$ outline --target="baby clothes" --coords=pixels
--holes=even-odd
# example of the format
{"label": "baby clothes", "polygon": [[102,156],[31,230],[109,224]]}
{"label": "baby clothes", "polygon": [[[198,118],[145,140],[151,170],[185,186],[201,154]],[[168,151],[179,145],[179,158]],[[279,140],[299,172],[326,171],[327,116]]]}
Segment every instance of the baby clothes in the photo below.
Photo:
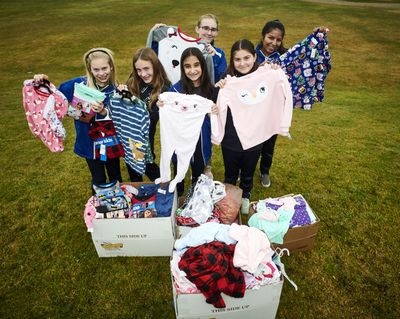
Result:
{"label": "baby clothes", "polygon": [[259,67],[256,71],[239,78],[235,77],[227,77],[226,84],[219,92],[217,106],[219,110],[218,119],[218,134],[212,134],[212,140],[214,144],[220,144],[223,139],[224,135],[227,113],[229,107],[232,115],[233,123],[244,151],[245,150],[260,144],[267,140],[276,133],[285,136],[289,136],[289,129],[291,125],[292,113],[292,94],[288,80],[284,73],[281,69],[274,70],[268,65],[264,65]]}
{"label": "baby clothes", "polygon": [[152,156],[149,147],[149,133],[150,119],[144,102],[138,99],[130,100],[124,98],[116,92],[110,100],[109,110],[116,130],[117,136],[123,147],[125,154],[124,160],[133,170],[142,175],[145,173],[145,164],[152,161]]}
{"label": "baby clothes", "polygon": [[114,181],[109,183],[97,185],[93,184],[93,188],[96,194],[95,195],[99,203],[97,210],[99,212],[108,212],[116,210],[120,210],[127,209],[130,204],[130,198],[125,195],[119,184],[119,181]]}
{"label": "baby clothes", "polygon": [[[285,207],[286,210],[293,211],[293,215],[290,222],[289,228],[311,224],[315,222],[316,218],[311,208],[306,201],[303,196],[299,194],[299,195],[288,196],[279,198],[269,198],[264,200],[260,200],[257,204],[256,209],[257,213],[262,213],[265,214],[264,212],[268,211],[275,214],[275,215],[279,216],[279,210]],[[263,215],[261,214],[260,217]]]}
{"label": "baby clothes", "polygon": [[180,215],[184,217],[191,217],[199,224],[205,223],[208,220],[212,213],[214,208],[214,204],[220,200],[225,196],[225,185],[221,183],[215,183],[212,179],[205,175],[201,174],[197,181],[192,195],[187,205],[185,206]]}
{"label": "baby clothes", "polygon": [[90,124],[90,128],[88,134],[93,139],[94,153],[94,159],[99,159],[103,161],[114,158],[124,156],[124,152],[123,148],[116,135],[116,132],[112,120],[97,120]]}
{"label": "baby clothes", "polygon": [[106,99],[106,94],[96,89],[92,88],[88,86],[83,82],[75,82],[74,85],[73,97],[70,105],[68,111],[68,116],[72,117],[83,122],[90,123],[96,114],[91,108],[91,105],[102,102]]}
{"label": "baby clothes", "polygon": [[271,285],[279,282],[280,280],[281,274],[275,263],[272,261],[265,263],[261,263],[258,268],[256,274],[251,274],[247,272],[244,272],[244,276],[246,284],[246,289],[259,289],[265,285]]}
{"label": "baby clothes", "polygon": [[294,198],[296,202],[296,206],[295,204],[294,209],[295,212],[291,220],[290,226],[288,227],[292,228],[298,226],[303,226],[315,222],[316,218],[310,207],[302,195],[295,195]]}
{"label": "baby clothes", "polygon": [[180,270],[179,267],[179,263],[181,259],[182,251],[178,252],[174,250],[172,256],[172,258],[170,262],[171,270],[174,279],[173,281],[175,288],[178,294],[191,294],[202,293],[197,289],[196,285],[191,282],[187,279],[186,274],[185,272]]}
{"label": "baby clothes", "polygon": [[322,32],[316,31],[292,47],[285,53],[279,57],[278,62],[288,77],[291,87],[293,95],[293,106],[296,108],[302,108],[306,110],[310,110],[313,103],[322,101],[324,97],[324,83],[328,73],[331,69],[330,56],[326,34]]}
{"label": "baby clothes", "polygon": [[[174,179],[170,182],[169,189],[170,193],[174,191],[177,183],[181,182],[184,178],[189,166],[191,157],[194,153],[199,138],[202,125],[204,121],[204,117],[211,112],[211,108],[214,103],[212,101],[197,95],[189,95],[173,92],[165,92],[159,95],[159,100],[164,102],[164,106],[160,108],[160,135],[161,145],[160,168],[160,178],[156,179],[154,183],[166,182],[171,179],[170,161],[175,152],[177,159],[177,174]],[[216,122],[215,115],[211,115],[211,132],[215,131]]]}
{"label": "baby clothes", "polygon": [[[182,210],[181,209],[177,209],[176,214],[176,224],[180,226],[198,227],[201,224],[199,224],[191,217],[185,217],[180,215]],[[215,205],[212,212],[210,216],[206,221],[206,223],[211,223],[209,222],[217,223],[221,223],[221,211],[219,207]]]}
{"label": "baby clothes", "polygon": [[214,85],[214,69],[213,56],[209,54],[206,48],[206,42],[205,42],[199,38],[192,37],[182,32],[178,26],[178,28],[171,26],[162,26],[150,31],[147,40],[147,47],[151,47],[157,54],[164,68],[171,83],[179,82],[181,73],[180,62],[182,52],[187,48],[194,47],[199,49],[202,53],[205,59],[209,76]]}
{"label": "baby clothes", "polygon": [[138,192],[137,196],[145,197],[154,194],[156,195],[156,200],[155,204],[157,212],[157,217],[168,217],[171,215],[172,211],[174,197],[174,193],[168,192],[168,185],[147,184],[143,184],[138,188]]}
{"label": "baby clothes", "polygon": [[269,239],[272,243],[283,244],[283,239],[285,235],[289,228],[290,222],[294,213],[294,210],[287,209],[284,205],[277,210],[278,220],[276,221],[272,221],[267,219],[263,216],[264,212],[256,213],[252,215],[248,221],[248,225],[259,229],[266,233]]}
{"label": "baby clothes", "polygon": [[96,208],[99,204],[96,196],[91,196],[85,206],[84,215],[84,219],[87,229],[88,232],[93,232],[93,219],[97,218],[96,217]]}
{"label": "baby clothes", "polygon": [[230,225],[229,236],[237,241],[233,260],[234,266],[253,274],[256,272],[260,264],[270,262],[273,260],[271,258],[274,253],[270,246],[270,243],[265,233],[256,228],[235,224]]}
{"label": "baby clothes", "polygon": [[23,88],[23,103],[29,127],[34,136],[40,138],[45,145],[49,148],[51,152],[60,152],[64,150],[63,141],[66,136],[66,132],[61,122],[68,109],[68,102],[64,95],[51,83],[39,85],[32,80],[25,80]]}
{"label": "baby clothes", "polygon": [[210,222],[211,223],[204,223],[197,227],[191,229],[189,233],[185,236],[176,240],[174,246],[176,250],[184,249],[187,247],[195,247],[207,243],[214,241],[219,241],[228,244],[235,244],[237,241],[231,237],[230,237],[229,233],[230,225],[227,225]]}
{"label": "baby clothes", "polygon": [[190,248],[183,254],[179,263],[179,269],[183,271],[187,274],[187,278],[196,285],[206,298],[206,302],[211,304],[217,308],[223,308],[226,306],[221,294],[222,292],[235,298],[240,298],[244,296],[245,290],[245,282],[243,272],[233,266],[233,256],[235,249],[235,245],[228,245],[215,241],[210,243],[195,247]]}

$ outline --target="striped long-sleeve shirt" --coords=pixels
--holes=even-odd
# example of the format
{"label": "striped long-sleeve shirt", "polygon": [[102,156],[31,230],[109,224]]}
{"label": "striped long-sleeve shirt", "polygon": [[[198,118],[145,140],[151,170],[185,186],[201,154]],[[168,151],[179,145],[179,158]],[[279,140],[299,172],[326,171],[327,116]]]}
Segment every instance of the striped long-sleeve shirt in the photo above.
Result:
{"label": "striped long-sleeve shirt", "polygon": [[124,160],[131,168],[140,174],[144,174],[145,170],[145,164],[148,162],[152,162],[151,152],[149,152],[149,128],[150,122],[149,115],[144,102],[138,99],[127,100],[116,93],[110,100],[110,105],[109,107],[112,119],[119,139],[123,146],[125,154]]}

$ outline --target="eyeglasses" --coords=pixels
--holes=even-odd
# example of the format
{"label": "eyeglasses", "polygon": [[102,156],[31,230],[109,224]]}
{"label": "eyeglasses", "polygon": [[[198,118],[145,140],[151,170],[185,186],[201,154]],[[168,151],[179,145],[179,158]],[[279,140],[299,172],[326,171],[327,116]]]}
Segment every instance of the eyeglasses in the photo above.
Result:
{"label": "eyeglasses", "polygon": [[213,33],[218,32],[218,28],[213,28],[213,27],[211,28],[207,26],[201,26],[198,28],[200,28],[207,32],[210,31]]}

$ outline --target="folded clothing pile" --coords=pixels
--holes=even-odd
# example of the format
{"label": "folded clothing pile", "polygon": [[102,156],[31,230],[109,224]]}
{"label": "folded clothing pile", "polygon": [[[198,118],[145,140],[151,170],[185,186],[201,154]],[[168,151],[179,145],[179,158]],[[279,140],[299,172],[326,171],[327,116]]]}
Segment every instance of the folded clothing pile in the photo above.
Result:
{"label": "folded clothing pile", "polygon": [[168,217],[171,213],[174,197],[174,193],[168,193],[168,185],[145,184],[141,185],[137,188],[129,184],[121,184],[117,181],[100,185],[94,185],[95,194],[88,201],[85,207],[84,214],[85,223],[89,232],[93,232],[93,219],[105,219],[116,218],[118,219],[137,218]]}

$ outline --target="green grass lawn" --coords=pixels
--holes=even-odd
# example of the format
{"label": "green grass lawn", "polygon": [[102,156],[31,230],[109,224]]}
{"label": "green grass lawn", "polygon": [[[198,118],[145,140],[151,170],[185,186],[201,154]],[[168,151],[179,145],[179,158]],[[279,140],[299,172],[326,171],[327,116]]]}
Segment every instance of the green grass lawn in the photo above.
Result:
{"label": "green grass lawn", "polygon": [[[14,1],[0,2],[1,49],[0,54],[0,84],[1,110],[0,149],[1,229],[0,314],[0,318],[173,318],[169,258],[121,258],[99,259],[83,221],[83,209],[90,192],[90,176],[85,161],[73,154],[74,130],[72,120],[64,120],[68,135],[63,153],[53,155],[29,132],[22,105],[22,82],[36,73],[47,73],[54,84],[84,74],[82,56],[90,47],[106,46],[115,52],[120,82],[125,82],[131,70],[131,59],[134,51],[145,44],[148,31],[154,23],[159,22],[181,26],[186,33],[193,34],[198,15],[214,12],[220,19],[220,34],[216,44],[229,55],[230,45],[239,38],[249,38],[255,42],[259,40],[261,28],[267,20],[278,18],[286,25],[286,46],[291,46],[309,34],[315,26],[324,25],[330,28],[329,41],[332,57],[332,70],[327,79],[325,102],[314,106],[312,111],[295,110],[291,129],[292,141],[279,136],[271,174],[272,187],[263,189],[256,177],[252,200],[292,193],[302,193],[320,218],[321,225],[314,249],[308,252],[295,254],[284,259],[288,274],[300,286],[297,292],[286,282],[283,289],[277,318],[400,318],[400,237],[398,229],[400,205],[400,122],[399,118],[400,82],[400,10],[320,4],[297,1],[204,1],[189,5],[189,1],[47,1]],[[215,147],[213,156],[214,176],[219,180],[224,179],[220,147]]]}

